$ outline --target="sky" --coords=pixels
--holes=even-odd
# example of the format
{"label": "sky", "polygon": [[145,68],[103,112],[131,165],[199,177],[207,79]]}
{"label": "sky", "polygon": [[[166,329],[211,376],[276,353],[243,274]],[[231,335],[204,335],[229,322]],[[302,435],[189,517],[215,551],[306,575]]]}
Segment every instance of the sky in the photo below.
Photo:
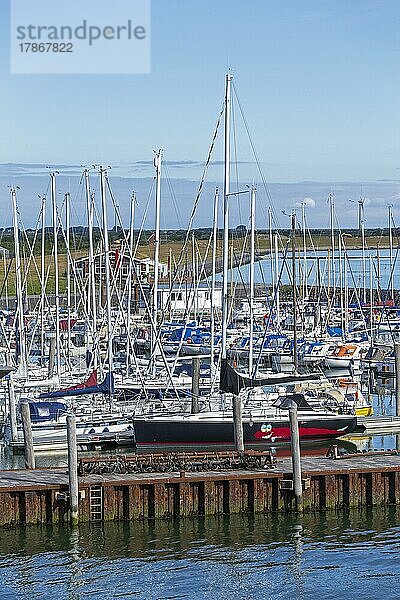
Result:
{"label": "sky", "polygon": [[[122,194],[119,203],[127,215],[131,187],[140,188],[139,211],[143,212],[151,185],[153,148],[163,148],[168,177],[164,222],[167,227],[178,227],[174,201],[185,220],[191,207],[223,99],[225,72],[231,68],[237,93],[262,169],[278,213],[310,198],[308,209],[311,226],[327,227],[326,198],[331,191],[337,194],[338,211],[343,221],[346,214],[356,221],[356,210],[347,200],[357,198],[363,185],[368,226],[385,226],[384,207],[393,202],[395,218],[400,221],[399,203],[400,97],[400,4],[399,0],[248,0],[151,0],[151,74],[129,75],[10,75],[9,58],[9,1],[0,1],[0,204],[9,206],[7,184],[19,184],[20,205],[28,223],[35,221],[33,197],[39,187],[45,193],[48,179],[43,169],[48,164],[60,169],[60,195],[65,181],[79,193],[77,172],[80,165],[99,163],[113,166],[110,172]],[[252,148],[236,103],[233,178],[239,189],[253,180],[260,186],[258,215],[262,215],[268,202]],[[208,176],[208,195],[196,225],[210,226],[212,194],[215,184],[221,185],[223,149],[219,135]],[[245,221],[245,217],[236,210],[235,219]],[[3,211],[0,226],[10,218]],[[76,219],[85,219],[77,208]]]}

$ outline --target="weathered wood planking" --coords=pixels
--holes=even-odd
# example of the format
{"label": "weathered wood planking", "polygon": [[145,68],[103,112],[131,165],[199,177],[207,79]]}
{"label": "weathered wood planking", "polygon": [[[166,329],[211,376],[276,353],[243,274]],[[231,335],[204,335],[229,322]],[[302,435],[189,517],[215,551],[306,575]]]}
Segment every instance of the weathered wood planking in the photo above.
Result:
{"label": "weathered wood planking", "polygon": [[[252,471],[220,471],[192,473],[160,473],[101,475],[82,476],[79,481],[80,495],[79,505],[81,521],[90,521],[94,516],[91,510],[91,495],[101,489],[100,519],[116,521],[227,514],[253,513],[257,514],[293,510],[293,493],[284,482],[292,478],[291,459],[281,459],[275,469]],[[305,511],[356,508],[377,505],[400,504],[400,456],[393,455],[361,456],[334,460],[321,457],[306,457],[302,459],[303,478],[305,482],[303,505]],[[40,523],[61,523],[69,520],[68,489],[68,477],[66,469],[36,469],[38,470],[0,471],[0,525],[6,526]]]}

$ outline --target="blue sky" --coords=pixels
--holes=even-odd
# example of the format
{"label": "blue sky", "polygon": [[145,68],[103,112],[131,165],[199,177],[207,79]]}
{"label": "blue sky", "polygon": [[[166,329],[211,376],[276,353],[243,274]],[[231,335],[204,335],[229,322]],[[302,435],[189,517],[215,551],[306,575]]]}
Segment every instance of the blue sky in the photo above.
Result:
{"label": "blue sky", "polygon": [[[1,50],[0,57],[0,163],[85,164],[100,162],[112,165],[127,165],[122,174],[143,177],[151,176],[151,170],[138,161],[152,160],[152,148],[162,147],[170,164],[170,174],[173,179],[198,180],[223,97],[224,77],[228,64],[233,71],[235,82],[267,180],[272,183],[306,181],[327,182],[326,196],[334,182],[349,181],[358,183],[400,179],[399,67],[400,61],[400,3],[396,0],[251,0],[247,3],[240,0],[152,0],[152,69],[150,75],[10,75],[9,70],[8,30],[8,2],[1,2],[0,27]],[[237,139],[240,181],[247,182],[258,176],[251,150],[237,111]],[[396,185],[388,196],[375,191],[385,204],[396,199]],[[221,167],[215,164],[210,173],[211,181],[221,181]],[[218,143],[215,160],[222,159],[222,146]],[[14,181],[17,176],[11,168],[8,179]],[[285,202],[294,203],[294,193]]]}

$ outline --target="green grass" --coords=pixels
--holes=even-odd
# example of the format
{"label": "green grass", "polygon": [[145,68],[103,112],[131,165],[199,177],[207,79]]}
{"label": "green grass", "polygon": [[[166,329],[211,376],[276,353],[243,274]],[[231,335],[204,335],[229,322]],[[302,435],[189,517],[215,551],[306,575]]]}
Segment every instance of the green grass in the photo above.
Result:
{"label": "green grass", "polygon": [[[37,266],[36,270],[32,260],[26,280],[26,295],[37,295],[41,293],[40,280],[37,273],[37,268],[40,274],[40,256],[36,256]],[[183,241],[168,241],[162,240],[160,247],[160,262],[168,263],[170,251],[175,262],[180,258]],[[65,293],[67,282],[67,254],[59,254],[59,283],[60,293]],[[7,259],[5,267],[8,272],[7,284],[9,296],[15,296],[15,263],[13,259]],[[310,251],[313,245],[316,250],[329,248],[331,244],[330,236],[314,234],[311,242],[308,237],[307,243]],[[46,255],[46,273],[49,267],[49,274],[45,291],[50,294],[54,293],[55,277],[53,259],[51,255]],[[389,248],[389,236],[366,236],[366,245],[370,248]],[[258,234],[256,240],[256,248],[258,252],[266,252],[270,250],[269,236],[265,234]],[[357,236],[347,236],[343,237],[346,249],[361,249],[361,238]],[[243,244],[246,240],[246,252],[250,247],[249,235],[247,240],[243,237],[234,238],[233,242],[235,254],[239,255],[243,248]],[[145,243],[138,247],[138,258],[153,257],[153,245]],[[200,260],[204,260],[208,243],[207,239],[198,239],[195,244],[200,256]],[[0,285],[1,297],[5,297],[4,273],[5,275],[4,261],[0,259]],[[183,255],[183,261],[192,264],[192,243],[190,239]],[[296,248],[302,249],[303,240],[301,235],[296,235]],[[217,255],[222,257],[222,240],[218,239]],[[82,251],[72,253],[75,258],[85,256],[86,252]],[[22,270],[24,279],[27,266],[27,261],[22,261]],[[281,239],[284,247],[289,239],[282,235]],[[207,257],[211,261],[211,245]],[[338,238],[336,234],[335,243],[337,248]]]}

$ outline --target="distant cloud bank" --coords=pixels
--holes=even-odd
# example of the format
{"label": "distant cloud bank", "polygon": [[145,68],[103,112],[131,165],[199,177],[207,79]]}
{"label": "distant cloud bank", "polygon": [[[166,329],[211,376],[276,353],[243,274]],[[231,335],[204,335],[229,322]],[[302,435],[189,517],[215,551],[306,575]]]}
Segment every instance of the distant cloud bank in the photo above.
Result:
{"label": "distant cloud bank", "polygon": [[[369,182],[321,182],[309,181],[269,183],[267,189],[262,182],[256,181],[257,191],[256,223],[258,228],[266,228],[268,223],[268,209],[271,197],[279,227],[287,227],[287,219],[280,211],[290,212],[295,207],[299,213],[304,206],[310,228],[325,228],[329,227],[328,194],[333,193],[338,222],[344,228],[357,227],[357,202],[360,197],[361,183],[365,206],[365,217],[366,227],[387,227],[387,207],[393,204],[393,214],[396,224],[400,227],[400,181],[381,180]],[[71,192],[71,224],[76,225],[86,224],[84,192],[81,177],[83,169],[93,165],[29,163],[1,163],[0,168],[0,189],[2,208],[0,219],[0,227],[11,226],[11,207],[7,185],[19,185],[18,202],[22,220],[27,228],[33,227],[37,220],[40,207],[38,196],[49,192],[49,172],[58,171],[57,184],[57,201],[61,205],[66,191]],[[186,229],[199,185],[203,164],[194,160],[166,160],[164,173],[168,180],[163,179],[162,194],[161,227],[165,229]],[[134,228],[139,229],[142,223],[150,230],[154,225],[154,212],[152,199],[154,180],[154,169],[152,160],[140,160],[114,166],[109,171],[109,180],[124,222],[128,228],[131,193],[135,190],[138,202]],[[193,227],[211,227],[212,206],[215,186],[222,188],[222,161],[215,161],[203,189]],[[249,213],[249,199],[244,195],[231,198],[230,226],[234,227],[247,222]],[[98,202],[100,198],[98,177],[95,168],[91,168],[91,186]],[[232,180],[231,191],[242,189],[250,182],[242,176],[238,182]],[[222,228],[222,208],[218,225]],[[191,177],[187,174],[193,169],[197,169]]]}

